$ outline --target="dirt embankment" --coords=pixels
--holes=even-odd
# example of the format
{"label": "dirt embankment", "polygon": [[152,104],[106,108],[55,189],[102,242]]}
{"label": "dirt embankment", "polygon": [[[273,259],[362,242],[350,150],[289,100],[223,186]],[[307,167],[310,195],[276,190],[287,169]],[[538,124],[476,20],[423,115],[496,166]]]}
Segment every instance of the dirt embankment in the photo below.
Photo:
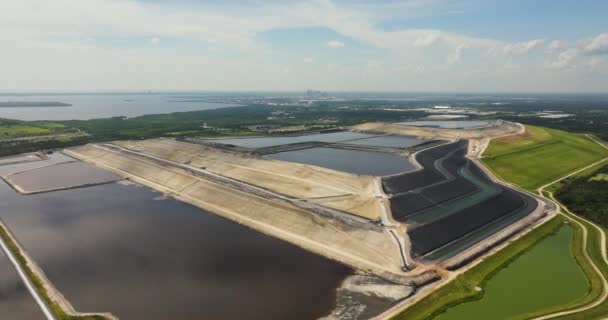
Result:
{"label": "dirt embankment", "polygon": [[256,156],[219,149],[208,146],[188,143],[167,139],[154,139],[141,141],[121,141],[114,144],[128,149],[199,168],[203,168],[208,171],[261,187],[282,194],[295,198],[318,204],[371,220],[379,220],[381,207],[379,200],[374,196],[374,178],[370,176],[356,175],[318,167],[263,158]]}
{"label": "dirt embankment", "polygon": [[[278,197],[264,196],[249,192],[237,185],[223,183],[222,179],[216,180],[192,173],[197,170],[203,173],[210,171],[220,172],[224,175],[250,179],[262,179],[273,170],[285,176],[286,180],[279,184],[280,188],[293,188],[310,196],[332,191],[336,194],[346,191],[354,191],[367,187],[367,178],[358,181],[357,176],[339,175],[330,170],[315,171],[301,165],[289,178],[288,172],[281,172],[282,166],[273,167],[252,157],[241,161],[235,156],[215,152],[203,146],[165,140],[154,140],[148,142],[122,142],[117,144],[129,149],[100,145],[89,145],[72,148],[65,151],[69,155],[121,174],[134,181],[170,195],[178,199],[250,227],[259,231],[292,243],[308,250],[365,271],[406,284],[411,284],[414,276],[424,270],[416,270],[408,275],[401,270],[402,261],[399,250],[392,240],[390,233],[368,222],[366,227],[343,220],[324,216],[294,206]],[[354,196],[355,202],[349,202],[346,196],[341,205],[350,210],[364,208],[368,203]],[[328,184],[322,191],[314,190],[324,182]],[[267,183],[268,189],[278,188]],[[154,159],[147,155],[154,154]],[[245,165],[250,165],[249,171]]]}
{"label": "dirt embankment", "polygon": [[486,127],[466,129],[451,129],[431,127],[422,127],[408,126],[396,123],[366,123],[351,127],[352,130],[359,131],[370,131],[413,136],[430,139],[480,139],[504,136],[523,132],[523,125],[516,123],[501,120],[497,120]]}

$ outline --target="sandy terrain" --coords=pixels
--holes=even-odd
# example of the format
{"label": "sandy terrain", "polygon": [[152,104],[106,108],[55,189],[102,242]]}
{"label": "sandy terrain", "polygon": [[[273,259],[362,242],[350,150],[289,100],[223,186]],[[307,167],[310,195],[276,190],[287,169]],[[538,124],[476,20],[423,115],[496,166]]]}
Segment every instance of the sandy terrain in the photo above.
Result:
{"label": "sandy terrain", "polygon": [[214,148],[207,146],[182,142],[168,139],[154,139],[141,141],[120,141],[115,144],[131,150],[137,151],[198,168],[204,168],[208,171],[249,183],[292,197],[305,200],[372,220],[378,220],[380,216],[381,205],[374,195],[374,177],[368,176],[356,175],[313,166],[263,158]]}
{"label": "sandy terrain", "polygon": [[489,138],[521,133],[523,128],[521,124],[498,120],[488,127],[465,129],[452,129],[425,127],[418,127],[410,126],[394,123],[367,123],[351,127],[351,129],[356,131],[379,132],[413,136],[430,139],[476,139]]}

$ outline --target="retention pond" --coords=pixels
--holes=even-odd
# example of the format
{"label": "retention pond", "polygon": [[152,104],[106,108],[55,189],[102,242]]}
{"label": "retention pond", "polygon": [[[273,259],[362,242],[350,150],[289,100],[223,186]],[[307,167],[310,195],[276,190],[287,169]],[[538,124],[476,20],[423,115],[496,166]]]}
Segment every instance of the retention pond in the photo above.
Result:
{"label": "retention pond", "polygon": [[414,137],[393,135],[382,136],[369,138],[360,139],[348,142],[346,142],[347,144],[360,145],[372,146],[394,148],[406,148],[411,147],[425,142],[428,140],[419,139]]}
{"label": "retention pond", "polygon": [[[351,271],[346,267],[183,203],[163,197],[158,193],[137,185],[118,183],[25,196],[17,193],[4,183],[0,183],[0,215],[32,258],[41,266],[50,280],[80,312],[110,312],[123,319],[316,319],[330,312],[334,305],[336,288]],[[12,281],[2,299],[23,299],[22,289]],[[31,319],[1,308],[8,304],[0,300],[0,311],[11,319]],[[0,290],[8,287],[1,281]],[[29,302],[22,305],[29,307]]]}
{"label": "retention pond", "polygon": [[333,148],[318,147],[312,148],[290,151],[266,155],[265,157],[280,160],[313,165],[351,173],[364,175],[383,176],[396,174],[414,170],[415,168],[406,158],[392,153],[352,150]]}
{"label": "retention pond", "polygon": [[578,265],[571,252],[571,244],[573,236],[572,226],[563,226],[557,233],[548,237],[510,264],[489,280],[482,289],[485,293],[482,299],[472,302],[461,304],[449,309],[434,320],[487,319],[509,319],[571,302],[585,295],[588,289],[588,284],[584,274]]}
{"label": "retention pond", "polygon": [[357,139],[373,137],[373,135],[363,133],[346,131],[340,131],[342,132],[324,133],[314,134],[294,136],[257,137],[249,138],[233,138],[223,139],[203,140],[206,142],[211,142],[220,144],[233,145],[240,147],[253,149],[269,147],[288,144],[308,142],[322,142],[333,143],[351,141]]}

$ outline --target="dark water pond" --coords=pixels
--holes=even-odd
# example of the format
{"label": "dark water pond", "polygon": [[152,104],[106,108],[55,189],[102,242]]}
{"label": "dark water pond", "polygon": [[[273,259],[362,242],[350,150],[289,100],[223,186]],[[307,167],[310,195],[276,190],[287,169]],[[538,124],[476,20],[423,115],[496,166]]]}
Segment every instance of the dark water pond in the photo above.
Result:
{"label": "dark water pond", "polygon": [[381,176],[395,174],[408,171],[413,170],[414,166],[405,158],[395,154],[389,153],[352,150],[319,147],[306,149],[282,152],[264,156],[272,159],[309,164],[356,174]]}
{"label": "dark water pond", "polygon": [[224,144],[229,144],[241,147],[250,148],[261,148],[281,145],[286,144],[298,143],[315,141],[320,142],[326,142],[330,143],[350,141],[356,139],[372,137],[373,135],[358,132],[342,131],[344,132],[339,132],[320,134],[316,134],[297,136],[273,137],[238,138],[226,139],[217,139],[209,140],[207,141]]}
{"label": "dark water pond", "polygon": [[374,137],[370,138],[354,140],[355,141],[345,142],[348,144],[373,146],[395,148],[407,148],[416,145],[421,144],[427,140],[418,139],[414,137],[393,135],[388,135],[386,136]]}
{"label": "dark water pond", "polygon": [[73,162],[61,163],[14,174],[10,176],[10,180],[24,190],[30,192],[36,191],[58,189],[84,185],[103,183],[113,181],[120,180],[121,177],[109,171],[79,161]]}
{"label": "dark water pond", "polygon": [[41,320],[45,318],[39,308],[19,277],[6,255],[0,250],[0,319]]}
{"label": "dark water pond", "polygon": [[0,214],[29,253],[43,269],[49,278],[78,310],[88,312],[110,312],[124,319],[315,319],[329,312],[333,308],[335,289],[343,278],[351,272],[349,268],[307,252],[287,243],[266,236],[227,220],[175,200],[159,199],[160,194],[136,185],[110,184],[92,187],[25,196],[17,194],[3,182],[0,186]]}
{"label": "dark water pond", "polygon": [[6,176],[20,172],[21,172],[60,163],[75,161],[75,159],[61,153],[56,152],[53,154],[48,156],[49,158],[45,160],[35,161],[20,163],[8,164],[4,164],[0,163],[0,176]]}

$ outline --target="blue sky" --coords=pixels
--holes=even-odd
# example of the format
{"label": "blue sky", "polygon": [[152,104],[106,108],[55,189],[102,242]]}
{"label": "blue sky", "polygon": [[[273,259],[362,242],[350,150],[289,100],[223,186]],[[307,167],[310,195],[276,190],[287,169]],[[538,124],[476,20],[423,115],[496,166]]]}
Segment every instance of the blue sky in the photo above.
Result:
{"label": "blue sky", "polygon": [[304,90],[308,88],[345,91],[380,91],[607,92],[608,86],[608,1],[598,0],[401,0],[366,1],[362,0],[239,0],[235,1],[87,0],[20,0],[3,2],[0,12],[0,39],[4,44],[0,54],[3,76],[0,80],[0,91],[160,90]]}
{"label": "blue sky", "polygon": [[422,28],[446,30],[478,37],[486,37],[506,41],[524,41],[531,38],[551,38],[569,40],[573,40],[603,31],[608,30],[608,20],[606,16],[608,9],[608,1],[588,0],[480,0],[470,1],[452,2],[450,9],[439,13],[427,12],[411,19],[402,19],[395,17],[380,21],[377,26],[386,30],[393,30],[409,28]]}

